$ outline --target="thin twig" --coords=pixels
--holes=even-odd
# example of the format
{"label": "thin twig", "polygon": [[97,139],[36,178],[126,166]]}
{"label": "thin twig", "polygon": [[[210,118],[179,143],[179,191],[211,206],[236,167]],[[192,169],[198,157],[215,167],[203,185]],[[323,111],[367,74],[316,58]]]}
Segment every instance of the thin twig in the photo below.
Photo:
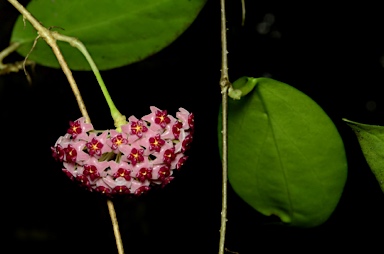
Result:
{"label": "thin twig", "polygon": [[242,10],[242,21],[241,25],[244,26],[245,24],[245,17],[246,11],[245,4],[245,0],[241,0]]}
{"label": "thin twig", "polygon": [[[56,39],[53,34],[50,30],[44,27],[33,17],[31,13],[24,8],[17,0],[8,0],[23,16],[26,20],[27,19],[38,32],[38,36],[39,36],[45,40],[47,44],[51,47],[61,67],[69,82],[83,117],[85,117],[87,122],[91,122],[87,111],[79,90],[71,72],[59,48],[56,43]],[[110,199],[107,203],[112,223],[118,251],[119,254],[124,254],[121,236],[119,230],[118,223],[113,203]]]}
{"label": "thin twig", "polygon": [[222,98],[222,201],[221,222],[220,237],[219,250],[219,254],[224,254],[225,248],[224,249],[226,232],[227,212],[227,171],[228,167],[227,156],[228,151],[227,136],[227,118],[228,96],[227,91],[228,93],[229,82],[228,73],[227,46],[226,29],[225,0],[220,0],[221,10],[221,34],[222,56],[222,62],[220,83]]}
{"label": "thin twig", "polygon": [[108,199],[107,202],[108,208],[112,223],[116,241],[116,243],[118,251],[119,254],[124,254],[124,252],[122,240],[120,233],[117,219],[113,203],[112,201]]}
{"label": "thin twig", "polygon": [[3,64],[3,59],[13,52],[18,48],[20,44],[18,43],[13,43],[11,44],[5,49],[0,52],[0,69],[7,67],[5,66],[7,65]]}
{"label": "thin twig", "polygon": [[[11,43],[8,47],[1,51],[0,52],[0,75],[7,74],[11,72],[17,72],[22,69],[24,68],[25,71],[25,65],[30,65],[34,66],[34,62],[27,60],[21,61],[17,61],[13,63],[4,63],[4,59],[16,50],[20,45],[20,43]],[[30,81],[29,78],[28,81]]]}

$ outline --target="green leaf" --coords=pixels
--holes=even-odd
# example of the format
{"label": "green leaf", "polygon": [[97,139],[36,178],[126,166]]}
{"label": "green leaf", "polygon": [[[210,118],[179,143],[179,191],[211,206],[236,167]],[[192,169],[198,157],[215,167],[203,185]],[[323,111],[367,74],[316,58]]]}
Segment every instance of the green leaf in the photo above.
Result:
{"label": "green leaf", "polygon": [[383,192],[384,192],[384,126],[363,124],[345,119],[343,119],[352,129],[355,133],[357,137],[362,151],[370,168],[377,180]]}
{"label": "green leaf", "polygon": [[[139,61],[159,51],[170,44],[189,27],[205,4],[207,0],[96,0],[32,0],[26,8],[46,27],[54,26],[57,31],[65,35],[75,37],[84,43],[100,70],[111,69]],[[11,38],[11,42],[18,42],[22,44],[18,51],[21,55],[26,56],[32,47],[33,42],[37,35],[36,31],[27,20],[25,28],[21,15],[15,24]],[[39,64],[50,67],[59,68],[59,65],[49,46],[40,39],[29,58]],[[88,63],[77,49],[73,48],[67,43],[59,42],[61,50],[71,69],[76,70],[90,70]]]}
{"label": "green leaf", "polygon": [[[343,142],[334,124],[318,104],[298,90],[284,83],[266,78],[247,78],[246,83],[243,77],[241,82],[234,82],[235,88],[244,91],[248,91],[247,95],[238,100],[229,100],[228,105],[228,175],[231,186],[240,197],[255,209],[266,216],[277,215],[285,225],[290,225],[300,227],[313,227],[321,224],[327,220],[337,205],[345,184],[347,175],[347,162]],[[219,145],[222,150],[221,137],[221,114],[219,120]],[[254,89],[248,89],[251,84]]]}

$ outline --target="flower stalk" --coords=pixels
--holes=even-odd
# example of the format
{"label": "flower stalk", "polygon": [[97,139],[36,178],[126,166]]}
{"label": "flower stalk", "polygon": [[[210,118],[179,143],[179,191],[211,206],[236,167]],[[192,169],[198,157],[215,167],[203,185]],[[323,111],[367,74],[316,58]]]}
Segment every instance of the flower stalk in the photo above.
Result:
{"label": "flower stalk", "polygon": [[88,62],[95,76],[104,96],[108,105],[110,109],[111,115],[114,120],[116,128],[120,128],[120,126],[126,123],[126,119],[124,115],[121,114],[115,105],[108,91],[104,82],[96,65],[88,51],[82,42],[77,39],[73,37],[66,36],[56,32],[53,32],[53,36],[58,40],[68,42],[72,46],[76,48],[81,52]]}

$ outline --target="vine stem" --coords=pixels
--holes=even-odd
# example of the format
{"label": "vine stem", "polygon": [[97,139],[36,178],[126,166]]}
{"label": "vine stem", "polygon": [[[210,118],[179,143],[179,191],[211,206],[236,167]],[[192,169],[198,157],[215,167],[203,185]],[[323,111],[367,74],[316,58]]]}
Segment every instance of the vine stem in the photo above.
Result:
{"label": "vine stem", "polygon": [[[39,37],[43,38],[46,42],[51,48],[59,63],[64,73],[67,78],[74,95],[78,104],[80,110],[83,117],[85,117],[87,122],[90,123],[91,121],[89,116],[77,85],[73,77],[72,73],[67,64],[56,42],[57,38],[56,39],[57,33],[53,32],[41,25],[39,21],[34,18],[33,15],[16,0],[8,0],[8,2],[14,6],[23,16],[24,19],[28,20],[37,31]],[[107,200],[107,204],[112,223],[117,246],[118,252],[120,254],[124,254],[124,251],[121,236],[119,230],[118,223],[113,203],[111,200]],[[85,59],[89,60],[87,55]],[[95,74],[97,78],[99,77]],[[99,75],[101,80],[100,73]],[[98,80],[100,85],[99,78]]]}
{"label": "vine stem", "polygon": [[221,222],[220,235],[219,250],[219,254],[224,254],[225,248],[226,223],[227,221],[227,186],[228,178],[227,174],[228,164],[228,155],[227,132],[227,123],[228,93],[228,89],[230,85],[228,74],[228,61],[227,56],[228,52],[227,50],[226,23],[225,0],[220,0],[221,14],[221,36],[222,58],[221,74],[220,83],[222,98],[222,201]]}
{"label": "vine stem", "polygon": [[118,251],[119,254],[124,254],[123,244],[122,241],[119,229],[119,227],[114,206],[112,201],[108,199],[107,202],[107,204],[113,227],[116,243]]}

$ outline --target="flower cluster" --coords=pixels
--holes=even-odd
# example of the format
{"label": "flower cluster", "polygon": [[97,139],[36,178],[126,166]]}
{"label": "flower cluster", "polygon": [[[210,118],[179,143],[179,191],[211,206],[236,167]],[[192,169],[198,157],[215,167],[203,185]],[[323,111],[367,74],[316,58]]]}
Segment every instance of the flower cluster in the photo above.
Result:
{"label": "flower cluster", "polygon": [[193,136],[194,126],[194,115],[181,107],[176,114],[176,118],[168,114],[166,110],[161,110],[153,106],[150,107],[151,113],[139,119],[134,116],[129,117],[127,123],[121,126],[121,133],[115,130],[95,131],[92,124],[86,123],[84,116],[74,122],[70,122],[70,126],[65,135],[60,137],[51,149],[53,157],[58,161],[63,162],[63,171],[68,177],[91,191],[101,192],[109,196],[116,194],[130,194],[141,195],[155,185],[165,186],[173,179],[173,170],[181,167],[188,157],[184,154],[189,148]]}

